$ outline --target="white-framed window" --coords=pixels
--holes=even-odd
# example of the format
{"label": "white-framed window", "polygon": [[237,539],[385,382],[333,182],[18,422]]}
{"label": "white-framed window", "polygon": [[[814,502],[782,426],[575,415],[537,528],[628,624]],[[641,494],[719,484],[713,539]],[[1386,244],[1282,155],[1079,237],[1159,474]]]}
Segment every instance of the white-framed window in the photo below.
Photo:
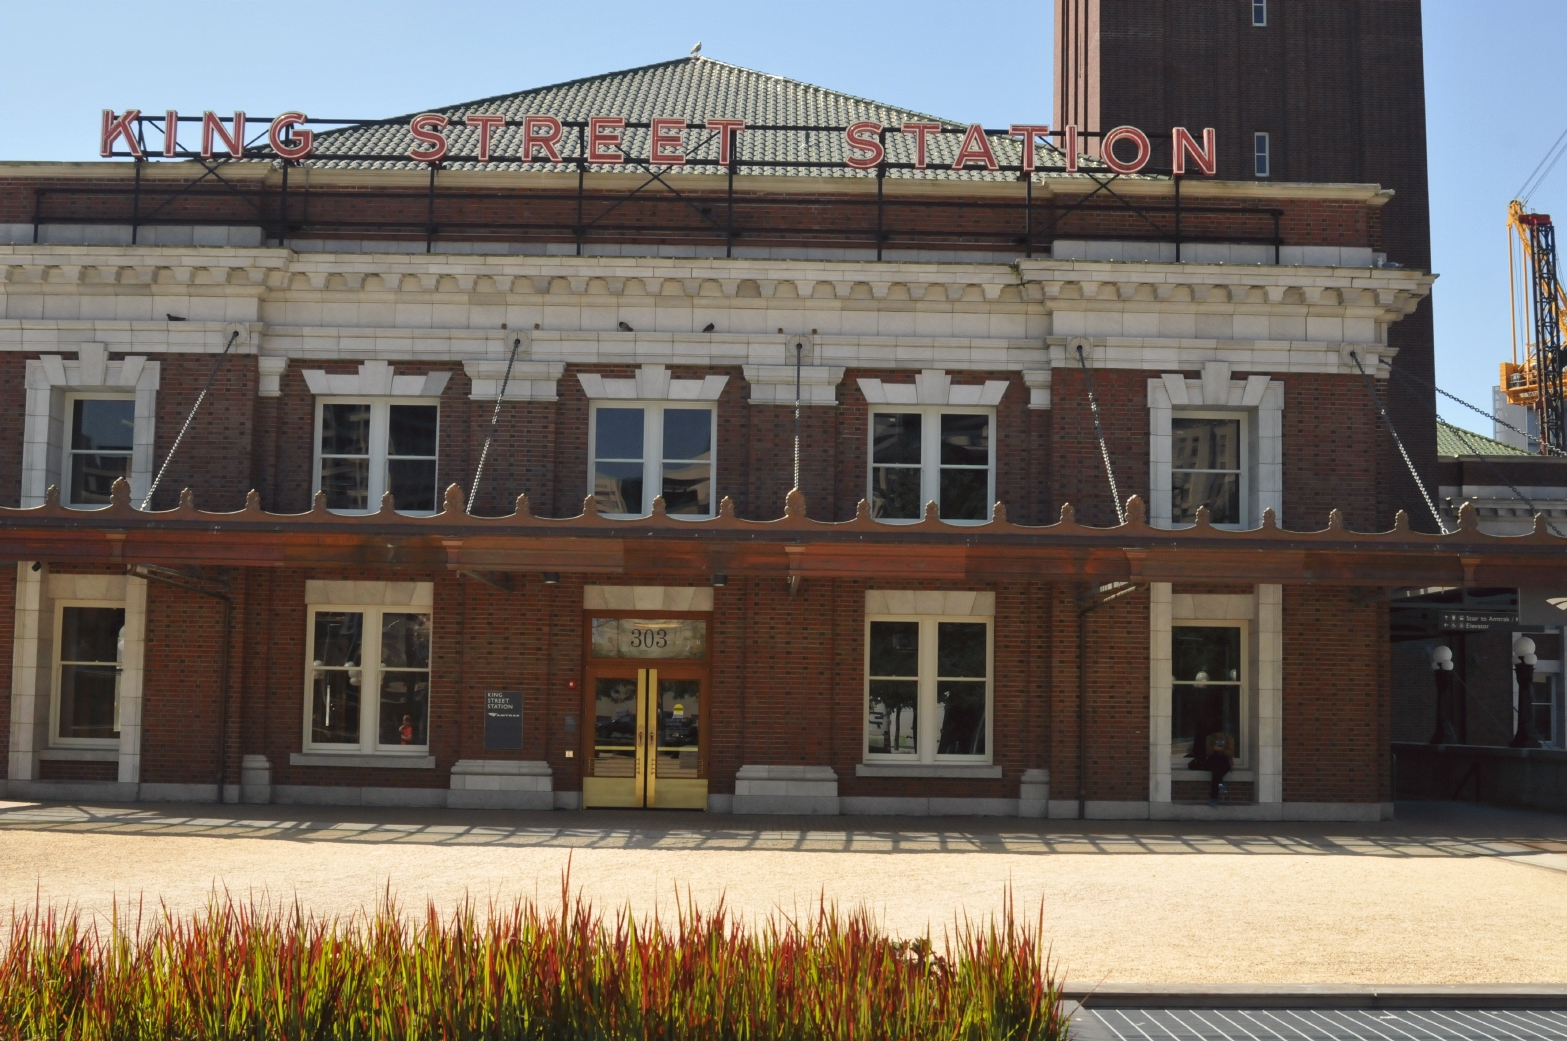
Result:
{"label": "white-framed window", "polygon": [[354,399],[327,397],[317,399],[313,491],[326,493],[328,510],[340,513],[377,513],[383,493],[392,492],[399,513],[429,515],[439,510],[438,465],[439,406],[435,400],[407,399]]}
{"label": "white-framed window", "polygon": [[1267,20],[1267,0],[1252,0],[1251,6],[1252,14],[1252,25],[1255,27],[1266,27],[1268,23]]}
{"label": "white-framed window", "polygon": [[119,743],[121,681],[125,648],[125,606],[123,601],[59,601],[55,602],[53,670],[50,743],[62,747],[117,747]]}
{"label": "white-framed window", "polygon": [[312,605],[309,610],[303,747],[307,751],[350,753],[427,752],[429,741],[431,613],[406,606],[391,607]]}
{"label": "white-framed window", "polygon": [[1211,522],[1216,526],[1243,528],[1249,526],[1248,507],[1251,492],[1248,465],[1248,413],[1235,411],[1174,411],[1171,416],[1171,496],[1170,523],[1176,525],[1195,524],[1198,508],[1207,506]]}
{"label": "white-framed window", "polygon": [[124,394],[115,395],[72,393],[65,396],[65,449],[60,484],[65,505],[80,507],[106,506],[110,503],[113,483],[118,478],[131,479],[134,444],[136,401],[134,395]]}
{"label": "white-framed window", "polygon": [[989,763],[992,754],[993,658],[993,619],[970,616],[866,616],[866,704],[864,758],[867,763]]}
{"label": "white-framed window", "polygon": [[654,499],[662,495],[668,515],[687,517],[710,517],[714,515],[717,424],[716,408],[697,402],[634,402],[602,401],[591,405],[588,485],[602,515],[625,517],[644,516],[652,511]]}
{"label": "white-framed window", "polygon": [[1270,136],[1267,132],[1257,132],[1253,134],[1254,142],[1254,172],[1256,177],[1261,178],[1271,177],[1271,159]]}
{"label": "white-framed window", "polygon": [[941,406],[883,406],[872,410],[869,425],[869,487],[867,496],[873,517],[888,522],[916,522],[922,518],[926,502],[937,501],[941,519],[951,523],[984,523],[990,518],[995,496],[995,466],[994,409]]}
{"label": "white-framed window", "polygon": [[1186,758],[1195,754],[1206,756],[1205,739],[1217,730],[1228,734],[1238,754],[1233,762],[1236,768],[1249,768],[1249,762],[1248,635],[1249,621],[1179,620],[1171,624],[1171,763],[1178,768],[1186,767]]}

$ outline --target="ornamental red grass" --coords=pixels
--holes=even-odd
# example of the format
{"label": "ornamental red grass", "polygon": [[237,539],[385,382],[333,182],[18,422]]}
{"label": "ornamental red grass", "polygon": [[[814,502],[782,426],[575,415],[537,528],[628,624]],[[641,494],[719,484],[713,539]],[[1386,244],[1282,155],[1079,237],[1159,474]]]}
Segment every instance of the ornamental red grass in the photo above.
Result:
{"label": "ornamental red grass", "polygon": [[1009,898],[1003,918],[978,928],[961,921],[939,951],[929,940],[899,941],[882,934],[864,910],[844,915],[824,902],[805,920],[775,917],[748,931],[721,904],[707,912],[686,901],[673,921],[638,921],[626,910],[608,920],[563,884],[559,911],[527,903],[495,908],[481,921],[470,902],[443,918],[431,905],[421,919],[403,916],[388,896],[374,914],[325,921],[292,908],[213,897],[204,913],[182,919],[165,911],[154,919],[87,926],[75,912],[38,907],[14,914],[0,966],[0,1038],[10,1041],[62,1038],[111,1041],[266,1039],[576,1039],[914,1041],[921,1038],[949,1041],[1065,1041],[1068,1027],[1039,927],[1019,924]]}

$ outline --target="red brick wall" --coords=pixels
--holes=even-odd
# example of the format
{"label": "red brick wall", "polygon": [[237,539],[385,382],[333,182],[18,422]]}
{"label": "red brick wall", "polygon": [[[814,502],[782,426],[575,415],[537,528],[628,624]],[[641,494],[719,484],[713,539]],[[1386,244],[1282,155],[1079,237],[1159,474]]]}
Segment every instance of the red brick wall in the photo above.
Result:
{"label": "red brick wall", "polygon": [[[1048,767],[1055,799],[1076,798],[1078,753],[1077,608],[1070,584],[939,582],[935,588],[992,589],[996,594],[993,754],[1003,778],[954,781],[855,777],[863,742],[864,594],[868,588],[898,588],[898,583],[811,579],[791,598],[780,577],[734,577],[715,593],[707,735],[711,791],[732,792],[735,771],[747,763],[832,765],[844,796],[929,796],[1015,798],[1023,769]],[[514,593],[451,575],[339,571],[319,577],[436,581],[430,737],[435,771],[306,768],[289,765],[302,739],[306,640],[303,571],[256,571],[238,577],[226,773],[234,784],[241,754],[267,754],[276,784],[447,787],[450,764],[463,757],[545,760],[554,768],[557,791],[580,789],[581,747],[592,717],[583,708],[583,575],[566,575],[552,588],[525,574]],[[1284,612],[1284,798],[1290,802],[1378,802],[1387,796],[1392,719],[1383,607],[1357,604],[1351,591],[1288,587]],[[149,591],[143,781],[210,784],[216,772],[219,607],[205,597],[153,583]],[[1087,614],[1087,798],[1143,802],[1148,784],[1148,597],[1143,590]],[[519,690],[525,699],[525,748],[491,753],[483,748],[483,696],[487,690]],[[671,575],[648,578],[650,584],[685,584]],[[1331,653],[1324,652],[1323,632],[1334,633]]]}
{"label": "red brick wall", "polygon": [[[302,512],[311,509],[315,444],[316,400],[302,377],[304,369],[320,369],[328,373],[358,373],[358,361],[323,363],[294,360],[280,379],[281,396],[275,403],[276,432],[264,432],[260,440],[275,445],[273,461],[261,460],[262,486],[274,488],[274,504],[265,504],[266,508],[282,512]],[[435,370],[452,372],[440,399],[437,480],[440,491],[455,482],[467,493],[494,402],[469,401],[471,382],[460,364],[397,362],[392,365],[397,376],[423,375]],[[483,494],[496,512],[511,513],[510,504],[503,508],[488,496],[507,497],[513,502],[518,490],[508,491],[499,479],[492,482],[487,477]],[[513,425],[507,434],[528,443],[527,432],[517,432],[517,414],[503,412],[503,421],[510,419]],[[497,461],[493,457],[486,465],[487,473]],[[473,417],[483,414],[483,426]],[[507,411],[524,406],[506,405]]]}
{"label": "red brick wall", "polygon": [[[1384,206],[1350,214],[1313,201],[1286,207],[1282,228],[1286,243],[1371,245],[1404,266],[1429,271],[1431,258],[1421,3],[1416,0],[1292,0],[1270,4],[1267,27],[1252,27],[1249,4],[1233,0],[1056,0],[1057,22],[1065,26],[1070,45],[1057,53],[1058,125],[1066,112],[1091,130],[1133,124],[1154,134],[1156,163],[1168,163],[1168,126],[1215,127],[1220,178],[1255,181],[1251,149],[1253,132],[1270,133],[1273,181],[1375,183],[1394,192]],[[1383,388],[1390,412],[1418,469],[1429,479],[1436,462],[1434,395],[1420,384],[1435,380],[1433,302],[1429,300],[1389,330],[1389,345],[1400,350],[1394,365],[1415,377]],[[1408,510],[1415,528],[1435,530],[1421,503],[1419,491],[1389,441],[1380,452],[1387,472],[1379,515],[1384,524],[1398,507]],[[1091,100],[1098,105],[1099,125],[1089,125],[1085,116]],[[1085,39],[1090,22],[1098,28],[1095,41]]]}
{"label": "red brick wall", "polygon": [[1300,374],[1287,374],[1275,377],[1284,383],[1283,437],[1284,493],[1284,527],[1308,532],[1326,527],[1331,509],[1342,509],[1346,527],[1364,532],[1388,527],[1388,518],[1378,517],[1379,477],[1382,461],[1379,434],[1382,429],[1361,377]]}
{"label": "red brick wall", "polygon": [[[190,784],[214,784],[218,773],[223,614],[219,600],[152,580],[148,582],[147,601],[141,776],[143,782]],[[242,655],[233,656],[230,666],[231,680],[249,665]],[[238,763],[230,753],[233,780],[237,781]]]}
{"label": "red brick wall", "polygon": [[46,781],[114,782],[118,780],[118,763],[111,761],[100,761],[82,762],[74,761],[42,760],[38,765],[38,779]]}
{"label": "red brick wall", "polygon": [[[1079,615],[1076,588],[1066,583],[1040,590],[1048,599],[1048,618],[1051,631],[1050,664],[1049,733],[1040,737],[1049,740],[1052,800],[1074,800],[1079,794],[1080,733],[1086,734],[1085,792],[1087,800],[1146,801],[1148,797],[1148,744],[1149,716],[1148,679],[1148,594],[1144,589]],[[1079,625],[1083,625],[1087,650],[1086,703],[1081,714],[1087,728],[1080,727]]]}
{"label": "red brick wall", "polygon": [[[261,491],[263,507],[283,513],[310,509],[316,406],[301,371],[319,366],[331,373],[355,373],[358,362],[293,363],[282,377],[280,398],[257,399],[255,358],[241,355],[228,359],[159,488],[154,507],[172,509],[182,488],[193,487],[199,508],[238,510],[251,486]],[[1387,443],[1359,377],[1284,373],[1285,526],[1301,530],[1321,528],[1332,508],[1344,509],[1347,525],[1361,531],[1389,525],[1392,507],[1383,454],[1365,449]],[[1115,515],[1079,369],[1056,370],[1051,410],[1028,409],[1029,392],[1018,372],[952,371],[956,384],[976,384],[999,379],[1011,384],[996,411],[997,495],[1015,523],[1053,524],[1062,505],[1071,502],[1083,524],[1114,525]],[[505,404],[475,511],[487,515],[508,515],[523,491],[537,516],[575,516],[587,491],[588,402],[576,377],[580,370],[628,379],[633,368],[571,367],[558,383],[560,401]],[[792,480],[793,410],[787,406],[753,406],[738,367],[676,367],[674,377],[730,376],[719,402],[718,495],[733,498],[737,515],[755,520],[778,517]],[[802,477],[810,517],[846,521],[867,493],[868,408],[857,382],[861,376],[908,383],[908,373],[851,369],[839,386],[840,405],[802,411]],[[1093,381],[1121,496],[1148,495],[1147,380],[1158,373],[1130,370],[1095,370]],[[470,489],[494,403],[469,400],[470,382],[460,366],[449,363],[398,363],[399,375],[451,371],[441,402],[438,485]],[[213,364],[210,356],[165,355],[157,419],[157,464],[162,464]],[[9,366],[14,379],[0,383],[0,502],[19,502],[25,355],[0,355],[0,380]]]}
{"label": "red brick wall", "polygon": [[[480,187],[470,179],[460,187],[437,188],[433,221],[426,191],[379,187],[316,189],[306,195],[295,186],[289,205],[291,234],[319,238],[424,240],[432,221],[441,237],[469,240],[571,242],[577,219],[575,196],[543,198],[528,190],[495,189],[480,197],[454,193]],[[734,225],[737,246],[801,245],[874,249],[879,224],[874,198],[825,191],[812,196],[767,194],[742,183],[735,196]],[[1285,198],[1212,199],[1186,198],[1181,228],[1188,238],[1273,240],[1273,218],[1260,210],[1281,209],[1283,240],[1294,245],[1369,245],[1369,208],[1362,202]],[[723,245],[728,222],[727,197],[682,183],[682,199],[662,192],[586,194],[584,214],[592,239],[622,243]],[[923,198],[902,196],[895,185],[882,204],[881,229],[887,249],[1020,249],[1026,225],[1022,187],[1009,199],[991,194],[971,199],[984,206],[932,210]],[[1167,237],[1174,231],[1173,194],[1133,200],[1146,210],[1142,215],[1101,194],[1081,208],[1078,195],[1036,195],[1032,223],[1037,255],[1048,242],[1051,228],[1058,237],[1103,236],[1117,238]],[[39,189],[45,193],[44,222],[132,222],[133,189],[128,177],[91,182],[74,179],[0,178],[0,222],[32,223]],[[277,183],[264,187],[260,222],[252,203],[221,187],[198,188],[171,198],[162,180],[144,185],[142,212],[156,211],[162,223],[264,224],[270,236],[278,234],[281,199]],[[1168,139],[1155,132],[1156,164],[1168,168]],[[717,228],[690,212],[693,206],[721,214]],[[1240,135],[1221,136],[1222,148],[1235,148]],[[117,192],[79,193],[81,187],[121,189]]]}
{"label": "red brick wall", "polygon": [[[171,509],[177,505],[182,488],[194,489],[198,507],[210,510],[241,510],[253,477],[252,453],[256,401],[257,365],[255,356],[230,356],[223,359],[217,375],[180,448],[169,464],[153,503],[153,509]],[[155,432],[154,473],[164,463],[191,409],[219,359],[209,355],[168,354],[157,357],[161,364]]]}
{"label": "red brick wall", "polygon": [[27,359],[36,355],[5,352],[0,354],[0,505],[15,507],[20,503],[22,449],[26,408],[25,369]]}
{"label": "red brick wall", "polygon": [[1283,647],[1284,658],[1283,781],[1285,802],[1377,802],[1389,800],[1391,697],[1388,691],[1386,606],[1357,604],[1354,590],[1289,586],[1285,587]]}
{"label": "red brick wall", "polygon": [[[1072,504],[1078,523],[1110,527],[1118,522],[1087,398],[1082,369],[1068,367],[1055,370],[1052,389],[1052,418],[1050,475],[1053,495],[1047,511],[1056,515],[1062,505]],[[1156,373],[1128,370],[1097,369],[1091,376],[1108,450],[1122,501],[1137,493],[1147,501],[1149,481],[1149,428],[1147,380]]]}

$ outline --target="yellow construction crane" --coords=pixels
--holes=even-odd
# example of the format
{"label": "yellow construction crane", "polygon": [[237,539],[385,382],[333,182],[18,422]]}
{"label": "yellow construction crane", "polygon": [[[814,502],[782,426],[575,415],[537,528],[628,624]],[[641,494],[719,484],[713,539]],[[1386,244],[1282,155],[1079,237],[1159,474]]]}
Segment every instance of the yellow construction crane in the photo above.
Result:
{"label": "yellow construction crane", "polygon": [[[1567,367],[1567,296],[1559,279],[1554,231],[1550,215],[1527,212],[1523,203],[1515,200],[1510,203],[1508,221],[1510,291],[1512,299],[1513,362],[1501,364],[1500,385],[1509,403],[1533,408],[1539,419],[1539,453],[1558,454],[1567,447],[1567,396],[1564,392],[1564,371]],[[1522,328],[1522,352],[1520,348],[1520,324]]]}

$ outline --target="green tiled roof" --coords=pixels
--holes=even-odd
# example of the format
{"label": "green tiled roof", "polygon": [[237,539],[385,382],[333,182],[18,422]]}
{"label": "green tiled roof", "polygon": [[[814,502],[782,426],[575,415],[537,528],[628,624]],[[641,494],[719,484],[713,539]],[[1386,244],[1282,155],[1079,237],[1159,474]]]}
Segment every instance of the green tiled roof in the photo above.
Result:
{"label": "green tiled roof", "polygon": [[1452,425],[1437,419],[1437,453],[1439,457],[1486,455],[1526,456],[1530,453],[1491,438]]}
{"label": "green tiled roof", "polygon": [[[452,155],[475,155],[478,129],[455,125],[466,114],[498,114],[514,120],[527,115],[551,115],[567,122],[605,114],[642,122],[657,117],[683,118],[699,126],[710,118],[744,118],[748,127],[772,125],[840,127],[866,119],[893,129],[905,122],[936,122],[950,128],[964,128],[967,124],[695,56],[432,109],[454,121],[445,131]],[[800,166],[740,169],[743,174],[845,177],[875,177],[875,171],[858,171],[843,165],[848,152],[841,132],[746,130],[738,135],[737,159],[797,162]],[[314,167],[373,169],[423,168],[414,160],[330,160],[332,154],[404,156],[415,143],[407,127],[412,113],[381,122],[317,134]],[[1017,173],[991,172],[973,164],[962,171],[951,170],[962,136],[949,134],[929,137],[926,170],[888,170],[889,177],[941,180],[1016,180]],[[504,161],[521,154],[521,126],[499,128],[492,136],[492,163],[448,162],[442,168],[576,172],[574,165]],[[717,159],[718,136],[703,129],[687,130],[684,139],[689,157]],[[1002,166],[1021,163],[1021,141],[1002,135],[991,135],[990,144]],[[887,134],[888,162],[914,162],[913,135]],[[628,156],[647,156],[647,128],[625,130],[624,150]],[[1043,165],[1061,165],[1060,151],[1042,146],[1038,161]],[[716,165],[676,168],[680,174],[724,174]],[[575,132],[568,128],[562,142],[563,155],[577,155]],[[590,171],[605,172],[641,167],[592,166]],[[1085,156],[1084,168],[1101,165]]]}

